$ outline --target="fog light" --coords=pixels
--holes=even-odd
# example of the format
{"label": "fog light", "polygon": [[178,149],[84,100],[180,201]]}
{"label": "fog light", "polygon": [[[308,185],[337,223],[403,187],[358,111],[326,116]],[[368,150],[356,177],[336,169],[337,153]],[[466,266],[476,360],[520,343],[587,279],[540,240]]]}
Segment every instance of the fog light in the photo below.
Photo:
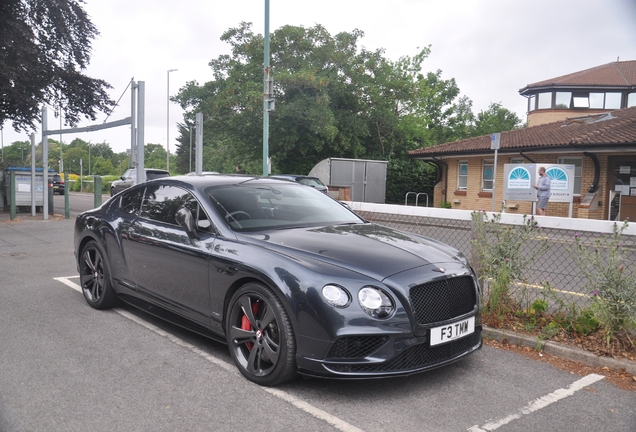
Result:
{"label": "fog light", "polygon": [[346,290],[338,286],[334,285],[325,285],[322,290],[322,294],[326,301],[330,304],[337,307],[345,307],[349,305],[350,301],[350,297]]}

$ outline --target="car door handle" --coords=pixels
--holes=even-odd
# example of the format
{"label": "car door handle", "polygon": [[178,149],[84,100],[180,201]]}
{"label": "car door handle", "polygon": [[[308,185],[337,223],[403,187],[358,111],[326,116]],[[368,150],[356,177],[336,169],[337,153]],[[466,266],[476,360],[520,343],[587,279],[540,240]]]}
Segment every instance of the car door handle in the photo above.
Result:
{"label": "car door handle", "polygon": [[132,238],[136,239],[140,238],[140,234],[136,229],[133,229],[129,230],[129,236]]}

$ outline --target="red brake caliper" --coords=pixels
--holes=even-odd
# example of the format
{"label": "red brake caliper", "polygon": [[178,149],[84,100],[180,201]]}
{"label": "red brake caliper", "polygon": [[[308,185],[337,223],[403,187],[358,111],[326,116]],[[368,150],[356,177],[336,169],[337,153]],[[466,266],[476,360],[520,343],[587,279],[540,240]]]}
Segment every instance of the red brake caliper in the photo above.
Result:
{"label": "red brake caliper", "polygon": [[[246,315],[244,314],[241,321],[241,329],[248,331],[252,329],[250,322]],[[256,315],[258,311],[259,307],[259,304],[260,303],[256,302],[252,304],[252,311],[254,315]],[[247,348],[251,351],[252,347],[253,347],[253,343],[249,342],[246,343]]]}

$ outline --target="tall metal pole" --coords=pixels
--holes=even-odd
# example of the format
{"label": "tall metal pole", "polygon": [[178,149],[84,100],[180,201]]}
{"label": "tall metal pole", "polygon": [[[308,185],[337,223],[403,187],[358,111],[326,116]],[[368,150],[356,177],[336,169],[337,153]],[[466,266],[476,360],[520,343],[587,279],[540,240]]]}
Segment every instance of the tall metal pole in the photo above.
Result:
{"label": "tall metal pole", "polygon": [[170,101],[169,80],[170,72],[177,71],[177,69],[169,69],[167,72],[167,143],[166,147],[167,153],[167,168],[166,168],[169,172],[170,168],[170,160],[169,139],[169,127],[170,129],[169,114]]}
{"label": "tall metal pole", "polygon": [[[46,129],[48,129],[47,110],[43,104],[42,111],[42,156],[43,178],[43,219],[48,220],[49,209],[48,188],[48,135],[45,134]],[[35,158],[35,155],[31,156]]]}
{"label": "tall metal pole", "polygon": [[203,112],[198,112],[195,116],[195,131],[196,147],[195,151],[196,155],[195,160],[195,170],[196,174],[201,175],[202,173],[202,164],[203,128]]}
{"label": "tall metal pole", "polygon": [[61,166],[58,167],[60,172],[63,172],[63,158],[62,139],[62,128],[63,124],[62,119],[62,110],[61,101],[60,103],[59,109],[60,121],[60,144],[59,142],[60,148],[60,154]]}
{"label": "tall metal pole", "polygon": [[269,85],[270,71],[269,20],[269,0],[265,0],[265,16],[264,39],[264,91],[263,114],[263,176],[268,176],[269,142]]}
{"label": "tall metal pole", "polygon": [[190,144],[189,153],[189,172],[192,172],[192,125],[189,125]]}
{"label": "tall metal pole", "polygon": [[[35,188],[36,182],[36,162],[35,157],[32,156],[31,163],[31,197],[32,217],[36,216],[36,198],[35,194],[36,186]],[[35,133],[31,133],[30,138],[32,153],[32,155],[35,155],[35,145],[36,147],[35,138]]]}
{"label": "tall metal pole", "polygon": [[[133,160],[136,165],[137,139],[137,101],[138,85],[133,79],[131,82],[131,142],[129,162],[129,168],[133,167]],[[120,177],[121,175],[121,160],[120,162]]]}
{"label": "tall metal pole", "polygon": [[137,125],[138,123],[137,132],[137,182],[140,183],[146,180],[144,167],[145,165],[144,155],[145,139],[144,133],[145,133],[145,81],[138,81],[138,89],[137,93],[138,99],[137,107],[138,107]]}

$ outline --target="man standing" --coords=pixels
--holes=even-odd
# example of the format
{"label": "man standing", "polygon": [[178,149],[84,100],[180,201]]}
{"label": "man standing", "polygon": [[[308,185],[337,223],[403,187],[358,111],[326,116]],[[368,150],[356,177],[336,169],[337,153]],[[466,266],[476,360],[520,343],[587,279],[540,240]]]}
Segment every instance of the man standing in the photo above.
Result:
{"label": "man standing", "polygon": [[548,201],[550,196],[551,186],[551,180],[546,174],[545,167],[539,167],[539,174],[540,178],[538,182],[534,187],[538,192],[537,196],[538,200],[537,205],[537,215],[546,215],[546,210]]}

